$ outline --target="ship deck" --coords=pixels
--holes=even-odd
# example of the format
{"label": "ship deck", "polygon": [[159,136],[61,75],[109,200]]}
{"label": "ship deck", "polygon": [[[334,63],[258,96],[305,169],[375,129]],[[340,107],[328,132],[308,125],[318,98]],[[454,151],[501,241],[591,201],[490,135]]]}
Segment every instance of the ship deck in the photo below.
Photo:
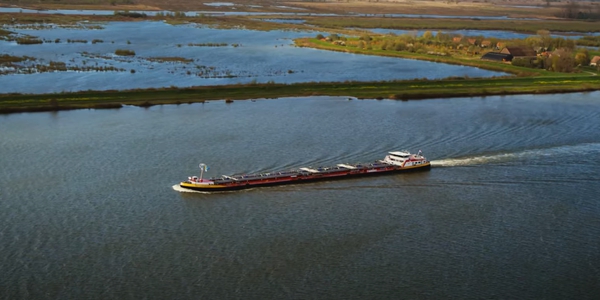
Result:
{"label": "ship deck", "polygon": [[335,166],[311,168],[309,167],[305,167],[286,171],[248,174],[226,175],[210,178],[215,184],[223,184],[239,182],[285,178],[302,177],[309,177],[319,175],[325,175],[342,172],[349,173],[362,173],[368,170],[373,170],[392,167],[396,166],[379,161],[376,161],[371,163],[353,164],[339,164]]}

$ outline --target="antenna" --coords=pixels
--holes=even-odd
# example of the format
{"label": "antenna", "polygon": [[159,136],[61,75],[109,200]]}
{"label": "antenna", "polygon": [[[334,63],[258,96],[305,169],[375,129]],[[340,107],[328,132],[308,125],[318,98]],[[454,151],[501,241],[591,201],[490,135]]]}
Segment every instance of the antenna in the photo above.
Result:
{"label": "antenna", "polygon": [[203,174],[206,171],[208,171],[208,168],[206,164],[202,163],[201,164],[200,162],[199,167],[201,171],[200,176],[200,182],[202,182]]}

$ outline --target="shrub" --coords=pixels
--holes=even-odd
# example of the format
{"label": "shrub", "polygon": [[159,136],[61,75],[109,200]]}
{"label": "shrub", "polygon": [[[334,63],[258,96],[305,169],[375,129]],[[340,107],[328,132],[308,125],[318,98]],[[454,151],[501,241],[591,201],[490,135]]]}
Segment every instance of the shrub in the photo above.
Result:
{"label": "shrub", "polygon": [[137,54],[134,51],[125,49],[117,49],[115,52],[116,55],[123,56],[134,56]]}
{"label": "shrub", "polygon": [[17,44],[25,45],[34,44],[42,44],[43,42],[42,40],[35,38],[17,38],[16,40]]}
{"label": "shrub", "polygon": [[362,35],[359,39],[359,40],[370,41],[372,40],[371,36],[367,34]]}
{"label": "shrub", "polygon": [[523,57],[518,57],[513,59],[511,64],[515,66],[531,68],[538,68],[540,67],[537,59],[533,58]]}
{"label": "shrub", "polygon": [[406,50],[406,44],[402,43],[403,42],[399,42],[394,45],[394,49],[397,51],[401,51]]}
{"label": "shrub", "polygon": [[118,16],[122,16],[134,18],[145,18],[148,16],[144,13],[141,13],[125,11],[116,11],[115,10],[114,15]]}

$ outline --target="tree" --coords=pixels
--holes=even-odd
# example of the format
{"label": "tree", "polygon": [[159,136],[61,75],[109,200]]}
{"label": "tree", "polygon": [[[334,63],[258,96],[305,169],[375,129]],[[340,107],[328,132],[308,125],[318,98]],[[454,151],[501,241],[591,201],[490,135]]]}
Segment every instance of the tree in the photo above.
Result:
{"label": "tree", "polygon": [[381,46],[381,50],[386,50],[390,47],[389,44],[388,40],[384,40]]}
{"label": "tree", "polygon": [[427,30],[428,31],[425,31],[422,37],[427,40],[431,40],[433,37],[433,35],[431,31]]}
{"label": "tree", "polygon": [[574,19],[578,17],[579,15],[579,6],[575,1],[571,0],[564,8],[562,12],[562,16],[563,18]]}
{"label": "tree", "polygon": [[366,41],[367,42],[372,40],[371,36],[367,34],[363,34],[359,39],[360,40]]}
{"label": "tree", "polygon": [[441,32],[442,31],[438,31],[436,34],[436,39],[441,42],[443,43],[447,43],[452,41],[452,37],[450,34]]}
{"label": "tree", "polygon": [[537,32],[536,32],[538,36],[543,37],[550,36],[550,32],[548,30],[540,29],[541,30],[537,30]]}
{"label": "tree", "polygon": [[575,56],[575,64],[578,65],[584,66],[588,66],[590,62],[589,53],[587,49],[583,48],[578,51]]}
{"label": "tree", "polygon": [[539,47],[543,46],[542,38],[538,36],[530,36],[526,38],[525,41],[528,47],[532,48]]}
{"label": "tree", "polygon": [[572,52],[568,49],[561,48],[561,49],[554,51],[549,59],[545,64],[550,69],[556,72],[572,72],[575,65],[575,61],[573,57]]}
{"label": "tree", "polygon": [[406,48],[406,44],[402,42],[398,42],[394,45],[394,49],[397,51],[404,51]]}
{"label": "tree", "polygon": [[549,31],[547,30],[538,30],[537,33],[538,37],[539,36],[541,43],[539,46],[546,48],[548,48],[552,46],[552,43],[553,39],[551,36]]}

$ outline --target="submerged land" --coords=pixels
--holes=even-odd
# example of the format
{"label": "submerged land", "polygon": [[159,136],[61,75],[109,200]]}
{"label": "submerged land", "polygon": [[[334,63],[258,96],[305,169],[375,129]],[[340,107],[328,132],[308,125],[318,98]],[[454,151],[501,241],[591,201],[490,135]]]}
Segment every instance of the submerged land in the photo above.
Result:
{"label": "submerged land", "polygon": [[[579,92],[600,90],[600,71],[597,66],[590,65],[592,58],[599,55],[600,40],[593,37],[571,40],[551,37],[549,32],[591,33],[600,31],[600,4],[596,2],[578,2],[575,8],[566,3],[545,1],[524,3],[502,2],[481,3],[477,2],[405,1],[383,2],[259,2],[235,1],[215,6],[184,0],[165,3],[158,1],[109,1],[77,0],[48,3],[3,0],[0,5],[36,9],[90,9],[115,10],[113,15],[66,15],[27,13],[0,13],[0,23],[7,25],[0,31],[0,39],[13,40],[19,43],[47,43],[31,36],[19,41],[6,26],[41,26],[52,24],[62,26],[77,26],[81,21],[96,22],[156,20],[174,24],[195,23],[218,28],[241,28],[255,30],[296,30],[304,32],[329,32],[323,36],[309,35],[294,42],[296,46],[360,54],[396,57],[475,67],[506,73],[507,76],[488,78],[451,77],[439,80],[422,79],[372,82],[316,82],[289,84],[258,83],[180,88],[158,88],[117,91],[90,91],[43,94],[0,94],[0,113],[91,108],[118,108],[124,105],[150,106],[164,104],[182,104],[226,99],[228,103],[235,100],[303,96],[343,96],[352,99],[389,99],[404,100],[474,96]],[[444,29],[507,30],[532,34],[530,38],[519,40],[504,40],[482,36],[458,38],[441,33]],[[483,53],[499,51],[505,44],[528,48],[544,48],[533,57],[515,62],[482,60]],[[271,13],[267,15],[184,15],[181,11],[243,11]],[[427,30],[425,34],[376,34],[365,30],[371,28],[410,30]],[[13,56],[0,53],[0,66],[17,66],[20,62],[36,58]],[[434,14],[447,17],[433,18],[405,17],[390,17],[391,14]],[[265,18],[303,21],[298,23],[264,22]],[[186,60],[178,57],[158,57],[153,59],[168,61]],[[154,16],[131,11],[162,11]],[[55,64],[50,71],[61,71],[65,66]],[[121,55],[136,55],[123,48]],[[496,16],[518,19],[484,19]],[[571,9],[582,13],[571,15]],[[450,16],[467,16],[467,18],[454,18]]]}

